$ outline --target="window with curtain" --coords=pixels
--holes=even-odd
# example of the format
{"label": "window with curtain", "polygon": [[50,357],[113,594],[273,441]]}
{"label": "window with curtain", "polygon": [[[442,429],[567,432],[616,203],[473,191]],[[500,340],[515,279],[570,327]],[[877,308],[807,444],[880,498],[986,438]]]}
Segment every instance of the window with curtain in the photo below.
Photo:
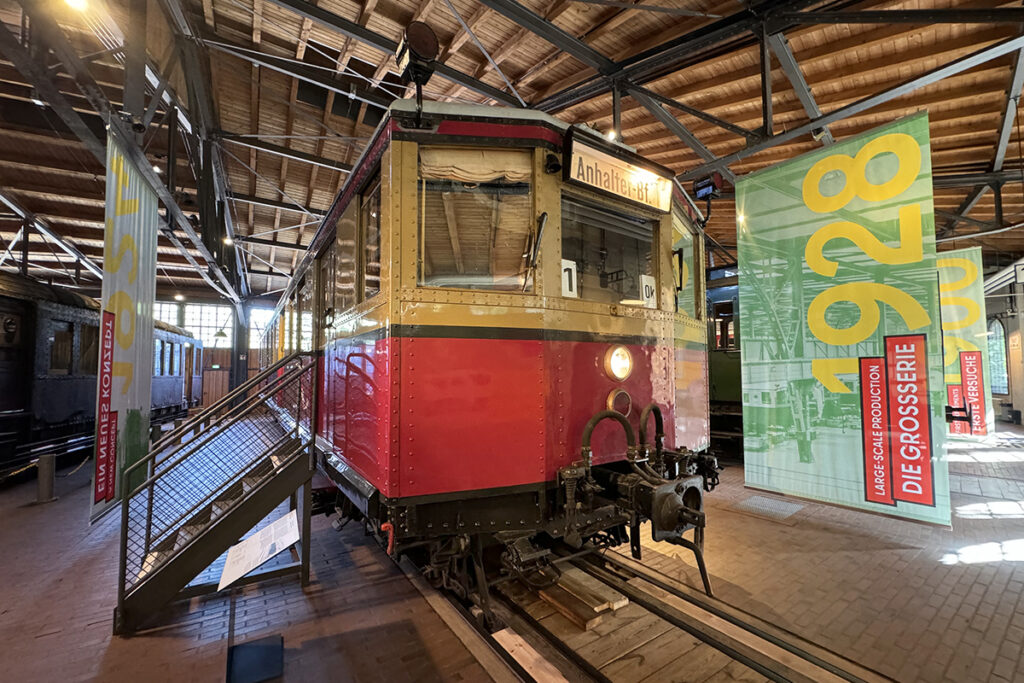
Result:
{"label": "window with curtain", "polygon": [[1008,395],[1009,388],[1005,329],[1000,320],[992,318],[989,322],[988,350],[989,370],[991,390],[993,394]]}
{"label": "window with curtain", "polygon": [[419,194],[418,211],[420,247],[418,271],[420,286],[522,291],[524,283],[527,253],[534,226],[531,191],[532,171],[532,153],[524,150],[421,147],[419,151]]}
{"label": "window with curtain", "polygon": [[562,259],[575,262],[578,294],[581,299],[600,302],[642,306],[641,280],[651,278],[654,272],[652,260],[655,230],[655,222],[619,213],[595,204],[564,197],[562,203]]}

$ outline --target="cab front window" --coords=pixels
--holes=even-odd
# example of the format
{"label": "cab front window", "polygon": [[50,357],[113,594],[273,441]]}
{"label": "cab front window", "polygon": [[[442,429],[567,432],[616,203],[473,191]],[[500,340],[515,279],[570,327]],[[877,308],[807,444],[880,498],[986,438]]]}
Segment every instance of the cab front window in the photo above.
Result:
{"label": "cab front window", "polygon": [[420,286],[522,291],[526,270],[525,256],[532,229],[532,201],[531,194],[532,154],[524,150],[421,147],[419,151],[418,208],[419,242],[418,282]]}
{"label": "cab front window", "polygon": [[566,197],[562,200],[562,231],[563,295],[598,302],[653,307],[657,306],[653,259],[656,230],[656,221],[620,213],[598,205]]}

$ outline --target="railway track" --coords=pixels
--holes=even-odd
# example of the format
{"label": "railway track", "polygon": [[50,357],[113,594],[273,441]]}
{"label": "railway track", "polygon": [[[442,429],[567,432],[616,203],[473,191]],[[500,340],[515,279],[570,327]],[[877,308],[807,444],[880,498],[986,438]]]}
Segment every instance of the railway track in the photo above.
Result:
{"label": "railway track", "polygon": [[610,549],[564,559],[591,577],[628,597],[631,603],[591,630],[583,630],[558,617],[550,606],[518,583],[506,582],[495,588],[490,599],[492,608],[509,628],[489,634],[463,605],[459,607],[465,618],[509,665],[513,676],[519,680],[614,681],[773,681],[803,683],[861,682],[872,683],[891,680],[876,672],[666,576]]}

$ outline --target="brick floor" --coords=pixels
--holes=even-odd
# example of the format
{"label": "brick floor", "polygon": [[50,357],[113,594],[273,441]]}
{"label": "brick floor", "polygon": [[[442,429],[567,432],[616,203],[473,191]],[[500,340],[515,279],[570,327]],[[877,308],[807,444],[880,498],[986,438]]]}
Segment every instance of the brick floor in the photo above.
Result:
{"label": "brick floor", "polygon": [[[34,507],[35,482],[0,488],[0,681],[220,681],[224,681],[231,596],[216,595],[177,604],[160,620],[160,627],[128,639],[110,636],[116,593],[118,519],[110,518],[87,530],[89,467],[57,482],[58,502]],[[285,680],[364,681],[485,681],[491,679],[385,555],[368,543],[354,523],[338,535],[323,517],[314,518],[312,546],[313,584],[303,591],[295,578],[242,587],[234,597],[236,642],[281,632],[285,648]]]}
{"label": "brick floor", "polygon": [[[741,465],[723,471],[722,486],[705,499],[708,511],[707,562],[717,596],[900,681],[1024,681],[1024,438],[1024,432],[1001,424],[1001,432],[975,447],[956,446],[950,450],[953,515],[952,530],[801,501],[802,509],[780,522],[734,509],[737,504],[752,496],[780,497],[744,488]],[[700,581],[686,550],[645,547],[645,561],[698,586]]]}

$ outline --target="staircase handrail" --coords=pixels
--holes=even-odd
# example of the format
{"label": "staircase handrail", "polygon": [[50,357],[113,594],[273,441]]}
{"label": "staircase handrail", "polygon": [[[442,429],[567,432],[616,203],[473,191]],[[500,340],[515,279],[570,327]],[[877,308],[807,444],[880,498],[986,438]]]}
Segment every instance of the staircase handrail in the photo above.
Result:
{"label": "staircase handrail", "polygon": [[[271,391],[266,395],[257,394],[233,409],[237,413],[231,416],[230,422],[234,422],[254,410],[268,398],[291,384],[312,367],[311,363],[295,369],[280,377],[269,387]],[[151,485],[157,480],[172,470],[191,455],[195,451],[195,447],[187,452],[183,453],[175,453],[173,461],[168,464],[164,464],[159,471],[152,473],[145,481],[134,488],[124,496],[125,500],[132,498],[143,489]],[[122,475],[122,481],[127,482],[131,473],[145,464],[150,456],[147,456],[125,469]],[[187,446],[196,447],[203,444],[197,442],[188,442]],[[155,455],[160,451],[153,451],[150,455]]]}
{"label": "staircase handrail", "polygon": [[155,455],[199,424],[206,420],[209,415],[259,384],[275,372],[288,364],[305,356],[313,356],[311,352],[299,351],[281,359],[234,389],[209,406],[204,409],[178,427],[177,427],[154,443],[146,457],[133,465],[152,459]]}

